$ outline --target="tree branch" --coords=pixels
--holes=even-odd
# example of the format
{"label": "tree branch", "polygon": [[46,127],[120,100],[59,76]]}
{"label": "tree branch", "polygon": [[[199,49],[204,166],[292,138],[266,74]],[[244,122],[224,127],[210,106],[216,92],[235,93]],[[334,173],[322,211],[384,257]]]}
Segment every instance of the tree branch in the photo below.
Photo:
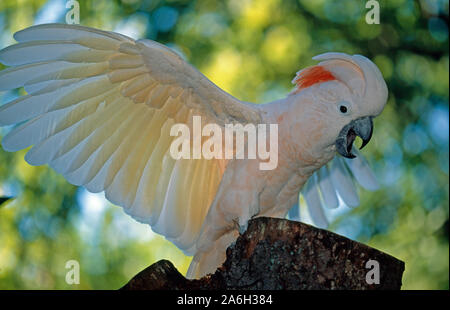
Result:
{"label": "tree branch", "polygon": [[405,267],[403,262],[389,255],[372,248],[329,231],[316,228],[306,224],[282,219],[268,218],[258,218],[250,221],[247,231],[237,239],[235,243],[227,249],[227,258],[223,265],[213,274],[198,280],[186,280],[168,260],[162,260],[145,269],[128,282],[122,289],[127,290],[168,289],[333,289],[396,290],[400,289],[402,276]]}

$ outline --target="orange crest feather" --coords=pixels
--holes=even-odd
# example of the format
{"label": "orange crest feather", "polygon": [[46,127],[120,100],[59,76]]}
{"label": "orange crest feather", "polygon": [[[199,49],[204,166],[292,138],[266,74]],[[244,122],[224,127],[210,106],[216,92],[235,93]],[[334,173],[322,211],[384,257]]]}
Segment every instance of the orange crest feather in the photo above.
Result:
{"label": "orange crest feather", "polygon": [[296,77],[293,79],[292,83],[296,84],[297,88],[291,93],[293,94],[297,93],[303,89],[319,83],[327,82],[328,81],[337,80],[335,76],[331,72],[327,70],[323,67],[319,65],[306,68],[298,72]]}

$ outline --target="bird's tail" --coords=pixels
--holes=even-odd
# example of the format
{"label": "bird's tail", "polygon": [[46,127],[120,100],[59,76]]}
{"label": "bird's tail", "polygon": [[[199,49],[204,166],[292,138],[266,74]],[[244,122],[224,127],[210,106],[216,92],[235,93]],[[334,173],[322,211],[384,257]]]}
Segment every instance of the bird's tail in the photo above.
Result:
{"label": "bird's tail", "polygon": [[237,238],[239,234],[238,230],[232,230],[225,234],[215,241],[212,244],[207,250],[203,250],[196,253],[192,261],[186,274],[186,278],[191,279],[198,279],[208,274],[215,272],[217,268],[221,266],[225,262],[226,258],[226,250]]}

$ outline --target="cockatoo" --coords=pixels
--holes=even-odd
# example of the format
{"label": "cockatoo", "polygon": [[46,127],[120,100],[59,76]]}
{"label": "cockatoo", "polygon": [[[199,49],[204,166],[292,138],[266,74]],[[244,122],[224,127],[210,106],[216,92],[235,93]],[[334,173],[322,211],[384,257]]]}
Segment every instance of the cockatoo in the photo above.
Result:
{"label": "cockatoo", "polygon": [[[352,151],[353,142],[358,135],[365,145],[372,137],[372,119],[381,113],[387,101],[387,87],[379,70],[373,62],[363,56],[340,53],[326,53],[313,58],[321,62],[316,65],[299,71],[293,81],[295,89],[284,98],[265,104],[254,104],[240,101],[219,88],[172,50],[156,42],[148,40],[135,40],[120,34],[76,25],[46,24],[31,27],[18,32],[14,36],[18,43],[0,51],[0,62],[10,67],[0,72],[0,91],[23,87],[28,94],[1,106],[0,111],[0,126],[18,124],[2,140],[3,149],[13,152],[32,146],[24,158],[31,165],[49,165],[73,184],[84,187],[91,192],[105,192],[105,197],[139,222],[149,224],[155,232],[165,236],[187,255],[194,255],[186,277],[198,278],[214,271],[225,259],[227,248],[245,228],[249,219],[263,216],[284,218],[292,207],[298,205],[300,192],[307,181],[307,186],[302,190],[313,220],[323,226],[327,224],[321,204],[331,207],[338,206],[337,192],[347,204],[358,204],[346,164],[358,181],[369,189],[377,186],[365,161]],[[259,170],[260,159],[174,159],[169,150],[175,136],[170,135],[171,126],[181,123],[191,127],[193,116],[201,116],[205,123],[226,124],[278,124],[278,166],[271,170]]]}

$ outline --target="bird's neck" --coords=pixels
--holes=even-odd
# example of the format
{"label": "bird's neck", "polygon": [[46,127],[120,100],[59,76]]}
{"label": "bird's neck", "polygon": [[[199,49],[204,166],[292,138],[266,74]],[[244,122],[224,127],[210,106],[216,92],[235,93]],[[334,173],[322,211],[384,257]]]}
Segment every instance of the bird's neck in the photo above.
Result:
{"label": "bird's neck", "polygon": [[322,142],[323,126],[320,126],[321,119],[320,118],[321,113],[314,101],[314,97],[306,92],[303,92],[296,95],[291,95],[279,100],[260,105],[263,117],[263,121],[268,124],[278,124],[278,132],[279,158],[280,164],[284,163],[296,168],[297,172],[304,176],[308,176],[331,160],[336,153],[334,144],[329,144]]}

